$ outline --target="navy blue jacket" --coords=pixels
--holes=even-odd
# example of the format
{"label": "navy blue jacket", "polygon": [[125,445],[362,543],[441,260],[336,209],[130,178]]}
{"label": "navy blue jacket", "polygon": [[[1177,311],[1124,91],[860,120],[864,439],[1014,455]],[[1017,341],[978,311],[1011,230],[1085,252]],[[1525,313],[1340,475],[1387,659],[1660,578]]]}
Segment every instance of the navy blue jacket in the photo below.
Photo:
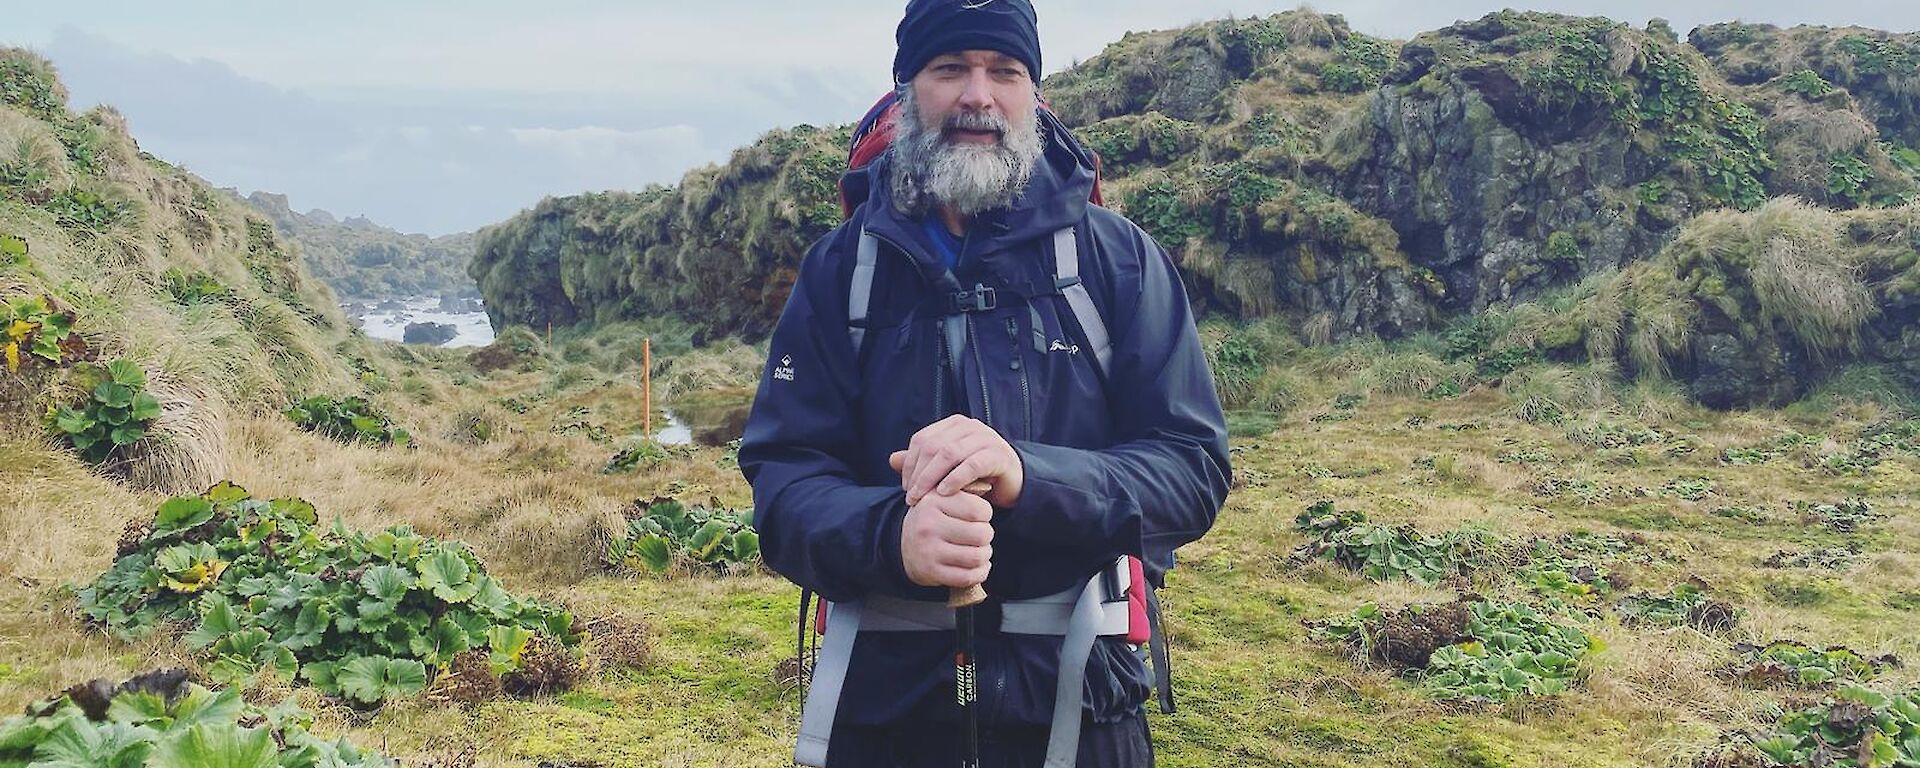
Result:
{"label": "navy blue jacket", "polygon": [[[1064,130],[1055,130],[1029,188],[1007,208],[976,216],[949,277],[919,221],[901,219],[889,202],[885,156],[867,170],[868,200],[809,251],[769,345],[769,359],[739,452],[740,467],[752,486],[763,557],[775,571],[833,601],[877,593],[922,600],[945,600],[946,589],[914,586],[905,575],[900,552],[905,493],[887,458],[923,427],[957,412],[986,421],[1011,443],[1023,463],[1024,489],[1015,507],[995,510],[994,556],[977,640],[982,722],[1048,723],[1061,639],[998,633],[997,601],[1046,595],[1077,586],[1122,553],[1140,556],[1155,584],[1173,564],[1173,550],[1208,531],[1227,494],[1230,474],[1224,421],[1180,278],[1169,258],[1143,231],[1121,216],[1087,202],[1094,176],[1091,161]],[[855,725],[953,717],[951,633],[863,633],[857,641],[837,719]],[[1086,707],[1099,723],[1139,711],[1151,680],[1140,655],[1110,637],[1096,644],[1089,666]],[[1112,370],[1102,373],[1053,281],[1050,251],[1053,232],[1072,224],[1078,231],[1080,273],[1113,338]],[[980,284],[995,288],[997,307],[967,314],[973,339],[957,377],[944,373],[940,327],[953,288]],[[857,351],[848,334],[848,296],[862,227],[881,240],[865,341]]]}

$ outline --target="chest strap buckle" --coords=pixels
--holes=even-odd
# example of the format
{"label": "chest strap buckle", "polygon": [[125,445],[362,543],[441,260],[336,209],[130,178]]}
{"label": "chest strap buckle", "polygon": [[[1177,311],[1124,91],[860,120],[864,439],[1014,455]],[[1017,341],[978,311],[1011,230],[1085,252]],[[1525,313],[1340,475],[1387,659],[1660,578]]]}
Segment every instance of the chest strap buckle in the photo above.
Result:
{"label": "chest strap buckle", "polygon": [[957,291],[950,294],[951,300],[950,309],[952,313],[967,313],[994,310],[997,306],[997,295],[994,288],[981,284],[976,284],[973,289]]}

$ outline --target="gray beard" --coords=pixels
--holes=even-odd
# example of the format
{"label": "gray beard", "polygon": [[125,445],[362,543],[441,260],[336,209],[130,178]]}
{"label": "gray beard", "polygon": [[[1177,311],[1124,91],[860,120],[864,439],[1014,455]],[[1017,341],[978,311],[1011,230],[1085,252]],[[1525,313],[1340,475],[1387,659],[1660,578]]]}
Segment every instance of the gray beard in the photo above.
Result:
{"label": "gray beard", "polygon": [[[893,205],[902,215],[919,216],[935,205],[947,205],[966,217],[1009,205],[1030,181],[1044,148],[1037,114],[1030,109],[1019,125],[997,116],[975,113],[957,113],[942,126],[922,125],[914,92],[904,87],[895,117],[889,180]],[[972,145],[947,141],[943,133],[947,128],[990,129],[1001,131],[1002,141],[993,145]]]}

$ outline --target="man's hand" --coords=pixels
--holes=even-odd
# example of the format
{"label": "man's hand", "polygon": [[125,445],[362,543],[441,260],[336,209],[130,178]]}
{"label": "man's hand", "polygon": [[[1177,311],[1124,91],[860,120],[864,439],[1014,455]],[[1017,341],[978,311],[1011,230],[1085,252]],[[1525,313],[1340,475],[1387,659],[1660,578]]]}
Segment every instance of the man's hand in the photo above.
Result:
{"label": "man's hand", "polygon": [[993,528],[989,524],[994,510],[984,499],[969,493],[926,496],[910,508],[903,522],[901,548],[903,566],[910,581],[921,586],[939,586],[960,589],[983,583],[991,568]]}
{"label": "man's hand", "polygon": [[982,481],[992,486],[984,497],[989,504],[1002,508],[1011,507],[1018,501],[1023,483],[1023,468],[1018,455],[1004,438],[985,423],[960,415],[954,415],[921,429],[911,438],[908,448],[890,455],[890,465],[900,473],[908,505],[916,505],[929,496],[945,496],[958,494],[969,485]]}

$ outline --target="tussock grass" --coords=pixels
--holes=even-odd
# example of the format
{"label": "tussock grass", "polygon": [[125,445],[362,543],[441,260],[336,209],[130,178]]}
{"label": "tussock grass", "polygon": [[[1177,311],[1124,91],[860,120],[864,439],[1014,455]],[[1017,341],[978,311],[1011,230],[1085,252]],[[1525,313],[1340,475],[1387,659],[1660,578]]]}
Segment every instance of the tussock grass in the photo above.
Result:
{"label": "tussock grass", "polygon": [[656,378],[655,389],[671,400],[706,393],[732,391],[747,394],[756,386],[765,363],[765,354],[752,346],[729,340],[719,345],[687,353],[671,359],[664,374]]}
{"label": "tussock grass", "polygon": [[[1236,441],[1236,470],[1270,479],[1238,489],[1210,535],[1185,550],[1164,594],[1182,712],[1153,717],[1157,750],[1167,765],[1213,764],[1237,755],[1328,765],[1445,765],[1480,759],[1518,767],[1663,765],[1730,728],[1754,725],[1775,693],[1739,688],[1713,674],[1734,639],[1794,638],[1882,652],[1918,652],[1895,596],[1920,589],[1920,509],[1899,489],[1914,481],[1920,460],[1896,457],[1866,480],[1832,477],[1790,461],[1726,468],[1698,457],[1809,426],[1771,413],[1722,413],[1632,403],[1668,397],[1649,385],[1617,384],[1604,369],[1529,367],[1453,399],[1394,393],[1378,382],[1381,359],[1402,356],[1418,371],[1435,359],[1419,347],[1346,346],[1282,352],[1261,376],[1291,381],[1303,401],[1321,406],[1343,392],[1367,392],[1350,421],[1312,422],[1318,407],[1279,414],[1274,435]],[[785,764],[801,693],[776,681],[773,670],[790,654],[795,589],[774,575],[613,577],[599,571],[597,538],[627,502],[668,491],[745,507],[748,489],[717,449],[701,448],[646,473],[600,475],[609,445],[546,431],[556,416],[585,403],[618,431],[639,415],[630,383],[587,366],[566,394],[531,401],[527,414],[507,413],[497,401],[544,390],[555,373],[499,371],[452,387],[465,364],[451,353],[418,356],[411,365],[434,403],[420,402],[399,385],[377,397],[421,438],[414,451],[345,445],[298,432],[276,414],[230,414],[226,462],[231,476],[258,495],[300,495],[359,529],[407,523],[426,533],[467,540],[509,588],[562,601],[585,616],[626,616],[650,627],[649,656],[640,666],[600,665],[578,689],[561,696],[459,709],[405,701],[368,718],[293,691],[331,729],[413,759],[471,753],[478,765],[519,766],[587,757],[617,765]],[[1640,588],[1658,592],[1696,573],[1746,613],[1731,636],[1633,628],[1605,619],[1587,627],[1606,644],[1581,686],[1562,700],[1462,712],[1431,701],[1392,674],[1311,639],[1300,621],[1342,614],[1369,600],[1385,606],[1451,601],[1454,587],[1374,582],[1329,565],[1288,566],[1285,554],[1304,540],[1292,527],[1293,514],[1320,497],[1429,532],[1481,525],[1510,540],[1580,531],[1642,535],[1659,558],[1614,564]],[[0,517],[0,577],[10,577],[32,562],[38,592],[0,578],[0,605],[20,607],[0,622],[0,660],[32,671],[0,683],[0,708],[13,706],[80,677],[113,674],[174,658],[178,645],[120,646],[91,637],[68,619],[51,584],[84,580],[105,566],[121,520],[157,502],[85,472],[48,446],[0,440],[0,451],[29,458],[20,468],[0,467],[0,501],[29,510],[60,509],[53,526]],[[1866,494],[1892,516],[1863,538],[1869,550],[1844,587],[1819,588],[1805,577],[1763,573],[1756,564],[1791,539],[1830,546],[1840,535],[1801,528],[1786,511],[1794,501]],[[1634,420],[1695,435],[1709,446],[1684,459],[1653,450],[1643,464],[1620,464],[1567,442],[1564,426],[1528,423],[1508,414],[1522,391],[1554,393],[1580,419]],[[1547,472],[1591,479],[1619,488],[1661,488],[1675,478],[1711,476],[1725,497],[1699,503],[1630,494],[1593,503],[1534,495],[1535,481]],[[1499,599],[1529,598],[1510,561],[1490,562],[1465,586]],[[495,440],[475,443],[441,427],[479,413],[509,425]],[[1772,523],[1738,523],[1710,514],[1718,503],[1763,505],[1777,511]],[[1517,445],[1553,448],[1553,464],[1501,464],[1496,457]],[[1865,425],[1849,416],[1819,423],[1819,431],[1843,437]],[[1781,605],[1782,589],[1828,596],[1824,603]]]}

